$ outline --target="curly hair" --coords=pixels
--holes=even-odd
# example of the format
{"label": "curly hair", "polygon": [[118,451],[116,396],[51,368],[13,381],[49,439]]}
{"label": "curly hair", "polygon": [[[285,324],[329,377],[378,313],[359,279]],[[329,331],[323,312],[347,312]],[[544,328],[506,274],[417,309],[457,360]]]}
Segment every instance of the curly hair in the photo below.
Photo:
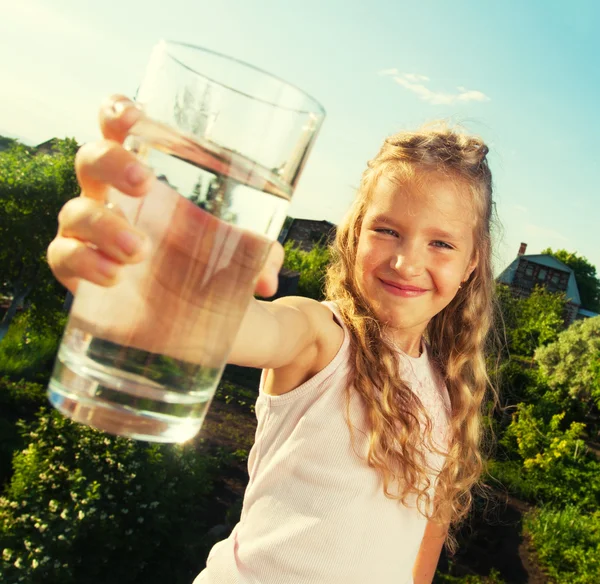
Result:
{"label": "curly hair", "polygon": [[[338,228],[326,281],[326,297],[337,304],[351,337],[353,368],[353,378],[347,389],[347,413],[351,390],[357,392],[366,408],[370,425],[368,464],[382,474],[384,494],[405,503],[414,496],[423,515],[442,523],[456,526],[467,513],[472,503],[472,491],[482,472],[482,420],[484,399],[489,387],[496,398],[486,370],[487,343],[492,329],[494,298],[494,283],[491,259],[492,179],[486,156],[488,149],[481,139],[439,123],[416,132],[403,132],[389,137],[363,174],[356,198],[347,215]],[[474,237],[477,265],[470,277],[449,304],[428,323],[425,333],[430,355],[447,387],[451,405],[448,449],[444,453],[444,464],[437,477],[434,497],[432,474],[422,447],[433,426],[420,401],[398,374],[398,352],[382,334],[384,325],[378,321],[368,299],[360,292],[355,273],[357,248],[363,220],[377,182],[384,175],[401,184],[429,176],[443,177],[465,186],[477,216]],[[424,437],[422,420],[426,420]]]}

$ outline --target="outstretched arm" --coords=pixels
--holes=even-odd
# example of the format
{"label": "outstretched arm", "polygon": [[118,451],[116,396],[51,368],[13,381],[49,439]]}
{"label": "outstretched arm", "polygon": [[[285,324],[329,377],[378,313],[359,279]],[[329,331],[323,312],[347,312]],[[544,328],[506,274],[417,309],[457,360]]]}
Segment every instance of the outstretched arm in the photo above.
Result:
{"label": "outstretched arm", "polygon": [[439,559],[448,531],[448,527],[434,522],[430,520],[427,524],[425,531],[413,569],[413,580],[414,584],[431,584],[436,571]]}

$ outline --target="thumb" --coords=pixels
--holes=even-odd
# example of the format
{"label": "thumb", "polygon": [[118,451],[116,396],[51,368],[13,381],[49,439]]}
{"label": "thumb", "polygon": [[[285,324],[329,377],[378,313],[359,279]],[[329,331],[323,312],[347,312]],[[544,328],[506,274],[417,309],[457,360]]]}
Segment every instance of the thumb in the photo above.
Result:
{"label": "thumb", "polygon": [[274,242],[270,250],[268,257],[258,278],[255,290],[256,294],[265,298],[269,298],[276,293],[278,285],[278,275],[283,264],[284,256],[284,251],[282,246],[278,242]]}

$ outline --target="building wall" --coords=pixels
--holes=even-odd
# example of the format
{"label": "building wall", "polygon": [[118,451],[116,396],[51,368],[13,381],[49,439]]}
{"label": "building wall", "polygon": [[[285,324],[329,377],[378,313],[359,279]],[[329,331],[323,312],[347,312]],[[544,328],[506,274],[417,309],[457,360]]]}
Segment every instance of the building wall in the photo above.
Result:
{"label": "building wall", "polygon": [[512,285],[516,294],[522,297],[528,296],[536,285],[543,285],[551,292],[566,292],[568,285],[570,274],[565,271],[552,268],[529,261],[525,258],[521,258],[514,277]]}
{"label": "building wall", "polygon": [[285,238],[284,243],[292,239],[303,251],[310,251],[315,245],[319,243],[327,245],[333,241],[336,231],[336,226],[330,222],[321,220],[294,219]]}
{"label": "building wall", "polygon": [[580,306],[568,301],[565,308],[565,322],[566,326],[570,326],[576,319]]}

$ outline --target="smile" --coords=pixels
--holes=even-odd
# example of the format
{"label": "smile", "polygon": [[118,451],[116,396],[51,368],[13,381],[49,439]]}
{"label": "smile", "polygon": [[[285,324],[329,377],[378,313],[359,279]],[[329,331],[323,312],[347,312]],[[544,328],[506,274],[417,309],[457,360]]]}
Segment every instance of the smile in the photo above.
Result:
{"label": "smile", "polygon": [[379,279],[382,284],[384,289],[388,292],[396,296],[405,297],[416,297],[421,296],[429,290],[413,286],[400,284],[392,282],[387,280]]}

